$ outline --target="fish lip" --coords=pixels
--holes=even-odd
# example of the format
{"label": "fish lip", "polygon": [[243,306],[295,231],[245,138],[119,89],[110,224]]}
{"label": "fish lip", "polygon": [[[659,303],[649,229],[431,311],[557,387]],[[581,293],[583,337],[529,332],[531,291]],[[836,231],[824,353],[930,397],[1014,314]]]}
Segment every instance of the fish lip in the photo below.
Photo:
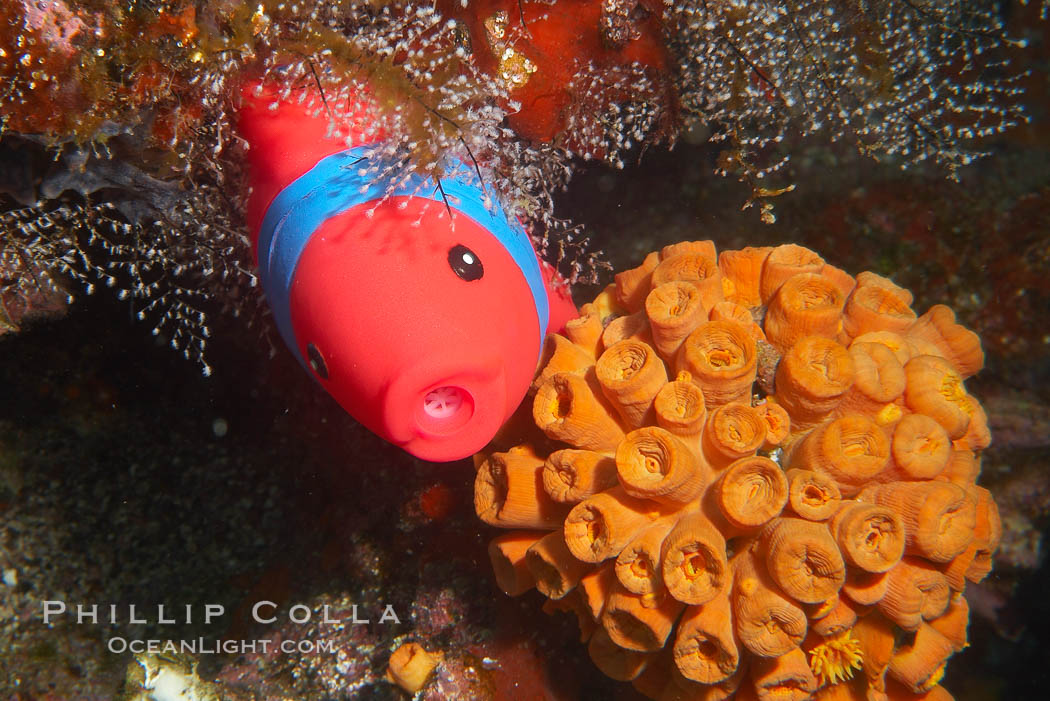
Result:
{"label": "fish lip", "polygon": [[[443,372],[430,368],[414,368],[402,374],[389,388],[383,410],[387,439],[418,458],[435,462],[446,462],[469,457],[484,447],[495,434],[506,418],[506,398],[505,375],[502,366],[495,364],[489,367],[457,367]],[[452,387],[462,393],[465,406],[447,420],[428,416],[423,400],[431,393]],[[461,411],[470,411],[465,417]]]}

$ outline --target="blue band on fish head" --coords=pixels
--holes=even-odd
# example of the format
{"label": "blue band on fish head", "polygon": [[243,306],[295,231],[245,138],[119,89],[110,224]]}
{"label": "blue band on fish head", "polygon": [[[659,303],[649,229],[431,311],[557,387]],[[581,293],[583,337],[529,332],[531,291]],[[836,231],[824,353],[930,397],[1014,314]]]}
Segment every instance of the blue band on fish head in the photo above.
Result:
{"label": "blue band on fish head", "polygon": [[539,264],[527,234],[517,222],[510,220],[494,197],[486,204],[484,190],[473,169],[460,162],[453,173],[441,181],[441,190],[433,181],[414,174],[399,180],[392,190],[389,179],[375,178],[375,173],[385,170],[360,166],[368,160],[369,148],[358,146],[323,158],[311,169],[284,188],[269,205],[262,223],[257,243],[260,278],[280,333],[303,365],[307,365],[298,348],[291,322],[290,295],[297,263],[311,236],[326,220],[362,203],[400,196],[425,198],[449,206],[455,214],[467,216],[493,235],[508,252],[522,273],[532,294],[538,318],[541,347],[549,320],[548,298]]}

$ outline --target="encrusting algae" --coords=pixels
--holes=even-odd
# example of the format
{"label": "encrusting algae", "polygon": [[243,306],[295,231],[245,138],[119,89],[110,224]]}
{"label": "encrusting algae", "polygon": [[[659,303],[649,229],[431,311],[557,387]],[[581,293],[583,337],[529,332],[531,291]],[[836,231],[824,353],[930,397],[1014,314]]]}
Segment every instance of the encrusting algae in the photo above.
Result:
{"label": "encrusting algae", "polygon": [[988,491],[976,485],[981,452],[991,442],[985,414],[963,383],[984,364],[979,339],[941,305],[917,316],[910,293],[872,272],[852,277],[807,249],[794,245],[721,252],[708,241],[677,244],[649,255],[640,267],[621,273],[561,334],[549,336],[529,408],[538,431],[526,419],[509,424],[486,453],[477,456],[476,509],[483,521],[511,531],[494,539],[489,549],[499,586],[512,597],[535,587],[551,600],[545,610],[575,611],[591,657],[604,673],[660,700],[952,698],[939,684],[949,657],[966,646],[969,612],[962,590],[987,575],[1002,531],[997,508]]}

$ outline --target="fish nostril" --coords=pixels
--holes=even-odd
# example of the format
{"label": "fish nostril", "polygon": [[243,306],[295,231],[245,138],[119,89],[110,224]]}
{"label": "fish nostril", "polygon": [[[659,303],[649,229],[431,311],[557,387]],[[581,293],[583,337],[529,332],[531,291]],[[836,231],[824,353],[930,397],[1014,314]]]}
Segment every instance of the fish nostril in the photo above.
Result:
{"label": "fish nostril", "polygon": [[422,411],[417,415],[420,428],[436,434],[446,434],[459,429],[469,423],[474,413],[474,401],[472,395],[466,390],[461,387],[449,385],[439,387],[429,391],[422,398],[421,407]]}

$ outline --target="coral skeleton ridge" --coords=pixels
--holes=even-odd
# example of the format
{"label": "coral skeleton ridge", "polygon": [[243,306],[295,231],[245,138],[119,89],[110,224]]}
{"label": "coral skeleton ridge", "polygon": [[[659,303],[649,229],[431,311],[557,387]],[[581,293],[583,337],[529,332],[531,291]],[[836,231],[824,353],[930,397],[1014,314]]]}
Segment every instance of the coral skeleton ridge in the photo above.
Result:
{"label": "coral skeleton ridge", "polygon": [[655,699],[856,699],[951,698],[938,684],[950,655],[966,646],[969,612],[963,589],[986,576],[1002,531],[998,511],[988,491],[977,485],[981,451],[991,443],[985,413],[963,383],[984,365],[980,341],[941,304],[917,316],[909,292],[873,272],[851,276],[800,245],[717,251],[711,241],[674,244],[649,255],[641,266],[621,273],[560,335],[549,335],[530,408],[532,420],[509,424],[491,452],[476,456],[475,507],[483,521],[509,531],[491,541],[490,554],[499,586],[512,597],[534,587],[549,598],[549,608],[576,612],[591,657],[602,671]]}

